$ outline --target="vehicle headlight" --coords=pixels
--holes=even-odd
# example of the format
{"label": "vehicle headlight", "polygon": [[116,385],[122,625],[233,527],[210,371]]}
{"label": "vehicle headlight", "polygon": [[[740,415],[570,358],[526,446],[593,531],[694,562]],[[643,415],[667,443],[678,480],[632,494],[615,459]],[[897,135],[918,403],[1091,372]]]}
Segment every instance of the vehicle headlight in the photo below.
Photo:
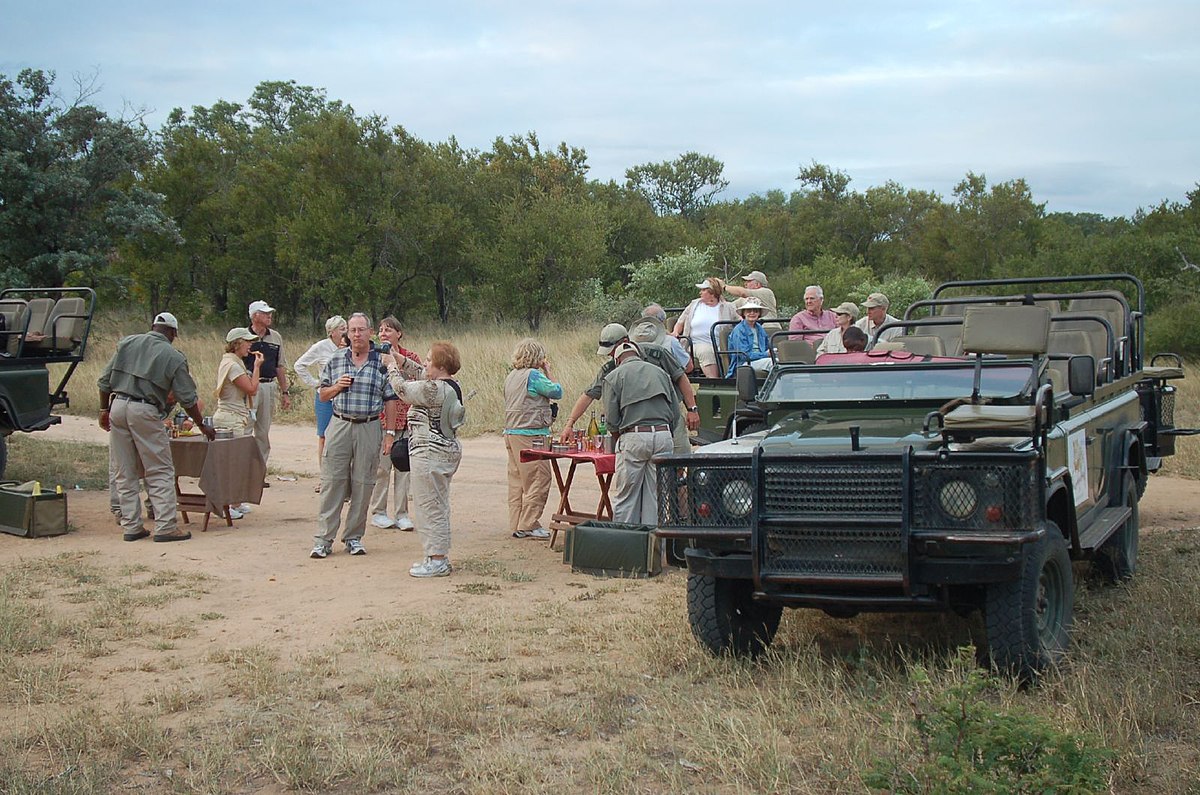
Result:
{"label": "vehicle headlight", "polygon": [[978,506],[978,496],[974,487],[969,482],[962,480],[953,480],[943,483],[938,492],[938,499],[941,510],[947,515],[959,520],[964,520],[970,517],[976,510]]}
{"label": "vehicle headlight", "polygon": [[742,480],[732,480],[722,488],[721,497],[723,509],[732,517],[739,518],[747,516],[750,512],[752,505],[751,489],[749,482]]}

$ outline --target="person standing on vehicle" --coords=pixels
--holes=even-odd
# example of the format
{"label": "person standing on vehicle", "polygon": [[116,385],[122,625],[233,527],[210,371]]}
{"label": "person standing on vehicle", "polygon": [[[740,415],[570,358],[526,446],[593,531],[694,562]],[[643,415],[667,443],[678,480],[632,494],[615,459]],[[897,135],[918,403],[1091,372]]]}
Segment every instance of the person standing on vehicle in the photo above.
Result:
{"label": "person standing on vehicle", "polygon": [[[712,329],[719,323],[739,320],[733,304],[724,298],[725,283],[717,277],[711,277],[696,285],[700,292],[699,297],[693,300],[679,316],[671,333],[676,337],[689,339],[693,361],[700,366],[703,377],[720,378],[719,354],[714,346]],[[720,345],[721,333],[717,332],[716,337]]]}
{"label": "person standing on vehicle", "polygon": [[[647,361],[660,367],[676,387],[675,393],[681,402],[686,413],[684,422],[672,421],[675,453],[690,453],[689,432],[700,428],[700,418],[694,391],[687,376],[669,350],[661,346],[648,343],[638,344],[640,355]],[[627,329],[620,324],[610,323],[602,329],[597,354],[608,358],[600,368],[594,381],[581,395],[572,408],[559,439],[566,444],[573,432],[575,424],[584,414],[593,401],[600,400],[602,396],[604,378],[617,366],[611,358],[611,352],[620,343],[630,341]],[[608,424],[613,425],[610,418]]]}
{"label": "person standing on vehicle", "polygon": [[139,467],[143,470],[148,497],[154,510],[154,542],[186,541],[192,534],[178,531],[174,468],[168,431],[163,421],[167,415],[172,394],[209,442],[215,438],[215,429],[203,422],[195,381],[189,371],[186,356],[172,345],[178,331],[178,321],[172,313],[164,312],[155,315],[150,332],[126,337],[118,343],[117,351],[105,367],[97,382],[101,408],[98,425],[110,434],[110,460],[114,462],[121,523],[126,541],[136,541],[149,535],[142,525],[142,508],[139,496]]}
{"label": "person standing on vehicle", "polygon": [[637,345],[631,342],[624,342],[614,347],[612,359],[615,367],[604,379],[603,402],[610,427],[616,429],[616,463],[612,494],[613,516],[616,522],[656,525],[658,513],[657,469],[652,462],[654,456],[672,453],[671,421],[675,414],[672,384],[662,369],[641,359]]}
{"label": "person standing on vehicle", "polygon": [[[264,301],[258,300],[249,304],[248,311],[251,322],[250,328],[257,338],[243,362],[249,372],[255,365],[254,352],[262,353],[259,388],[253,404],[254,419],[253,423],[254,433],[264,464],[268,463],[270,448],[269,434],[277,402],[286,410],[290,408],[290,398],[288,394],[287,362],[283,352],[283,341],[281,335],[272,329],[275,309]],[[264,482],[264,487],[269,487],[269,483]]]}
{"label": "person standing on vehicle", "polygon": [[387,368],[382,355],[371,347],[371,321],[364,313],[353,313],[348,320],[349,347],[334,355],[324,367],[319,388],[320,398],[333,402],[333,416],[328,431],[321,471],[322,486],[318,517],[318,527],[310,557],[320,559],[329,555],[341,524],[343,503],[349,499],[342,539],[349,554],[355,556],[367,554],[362,542],[366,530],[368,503],[374,485],[383,436],[380,417],[385,402],[397,400],[397,396],[387,376]]}
{"label": "person standing on vehicle", "polygon": [[725,292],[735,297],[734,306],[740,309],[745,300],[751,297],[757,298],[764,308],[762,320],[770,320],[776,317],[778,312],[776,295],[768,286],[768,279],[762,271],[755,270],[741,277],[744,286],[725,285]]}
{"label": "person standing on vehicle", "polygon": [[871,349],[877,342],[886,342],[903,335],[903,327],[894,326],[879,333],[879,328],[887,323],[898,322],[899,319],[891,315],[887,311],[891,303],[885,294],[876,292],[869,295],[862,305],[867,311],[866,317],[859,320],[855,325],[867,334],[868,338],[867,350]]}

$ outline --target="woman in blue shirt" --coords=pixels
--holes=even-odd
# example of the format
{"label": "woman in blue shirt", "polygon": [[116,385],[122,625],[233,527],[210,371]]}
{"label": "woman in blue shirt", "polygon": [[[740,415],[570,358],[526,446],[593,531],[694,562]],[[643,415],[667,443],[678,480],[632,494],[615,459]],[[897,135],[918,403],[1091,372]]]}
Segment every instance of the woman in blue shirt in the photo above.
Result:
{"label": "woman in blue shirt", "polygon": [[728,340],[731,362],[725,377],[732,377],[737,366],[744,363],[756,361],[770,356],[770,345],[768,335],[759,322],[766,307],[756,298],[750,297],[737,309],[743,319],[731,331]]}

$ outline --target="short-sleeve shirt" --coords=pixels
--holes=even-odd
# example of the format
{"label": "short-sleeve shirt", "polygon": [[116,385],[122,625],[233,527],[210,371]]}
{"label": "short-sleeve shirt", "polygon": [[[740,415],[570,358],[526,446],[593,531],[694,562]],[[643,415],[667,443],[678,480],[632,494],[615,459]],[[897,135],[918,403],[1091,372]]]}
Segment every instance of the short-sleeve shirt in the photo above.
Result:
{"label": "short-sleeve shirt", "polygon": [[252,371],[254,363],[253,352],[261,352],[263,356],[263,362],[260,368],[260,381],[272,381],[278,376],[278,372],[282,367],[286,372],[287,362],[283,353],[283,341],[281,335],[273,329],[268,329],[267,333],[261,336],[251,344],[251,353],[242,360],[248,371]]}
{"label": "short-sleeve shirt", "polygon": [[[667,375],[672,385],[676,385],[678,378],[685,374],[681,365],[669,350],[661,346],[650,343],[637,343],[643,359],[661,368]],[[593,400],[600,400],[602,396],[604,379],[616,366],[610,357],[600,368],[596,378],[583,393]],[[675,390],[678,395],[678,386]]]}
{"label": "short-sleeve shirt", "polygon": [[789,323],[789,331],[805,331],[812,330],[821,332],[793,336],[792,339],[804,339],[816,344],[820,342],[828,331],[837,326],[836,314],[831,310],[823,310],[819,315],[814,315],[806,309],[795,314]]}
{"label": "short-sleeve shirt", "polygon": [[320,384],[321,388],[331,386],[343,375],[354,376],[354,381],[348,390],[340,392],[331,399],[335,413],[355,419],[371,419],[378,418],[383,408],[384,401],[399,399],[387,376],[387,368],[378,352],[372,348],[361,368],[353,363],[351,350],[347,348],[331,357],[323,369]]}

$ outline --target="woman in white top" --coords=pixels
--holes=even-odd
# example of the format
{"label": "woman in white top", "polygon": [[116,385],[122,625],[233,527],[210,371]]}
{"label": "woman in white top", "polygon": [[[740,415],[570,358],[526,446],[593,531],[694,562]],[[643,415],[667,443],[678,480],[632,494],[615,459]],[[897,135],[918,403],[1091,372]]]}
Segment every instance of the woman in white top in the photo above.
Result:
{"label": "woman in white top", "polygon": [[847,352],[843,342],[843,333],[858,317],[858,306],[851,302],[844,302],[833,310],[837,323],[837,327],[828,332],[816,349],[817,355],[828,353],[843,353]]}
{"label": "woman in white top", "polygon": [[253,372],[248,372],[243,362],[243,357],[251,355],[251,343],[259,338],[246,327],[233,328],[227,333],[225,351],[218,365],[216,384],[217,403],[213,415],[213,427],[219,429],[231,430],[237,435],[243,434],[250,423],[250,407],[259,388],[260,378],[259,371],[263,361],[263,353],[253,352]]}
{"label": "woman in white top", "polygon": [[[332,401],[321,401],[316,391],[319,384],[320,374],[325,365],[336,352],[347,345],[347,321],[342,317],[336,314],[326,321],[325,326],[328,336],[312,345],[294,364],[297,374],[306,385],[314,389],[314,410],[316,418],[318,442],[318,467],[323,455],[326,431],[333,414]],[[320,491],[319,483],[315,490]]]}
{"label": "woman in white top", "polygon": [[[717,378],[720,374],[716,351],[713,346],[710,332],[714,324],[720,321],[740,322],[740,318],[733,304],[723,298],[724,284],[720,278],[711,277],[696,285],[700,292],[699,298],[693,300],[679,317],[671,336],[688,338],[691,343],[691,355],[694,362],[700,364],[704,377]],[[732,325],[724,327],[726,335]]]}

